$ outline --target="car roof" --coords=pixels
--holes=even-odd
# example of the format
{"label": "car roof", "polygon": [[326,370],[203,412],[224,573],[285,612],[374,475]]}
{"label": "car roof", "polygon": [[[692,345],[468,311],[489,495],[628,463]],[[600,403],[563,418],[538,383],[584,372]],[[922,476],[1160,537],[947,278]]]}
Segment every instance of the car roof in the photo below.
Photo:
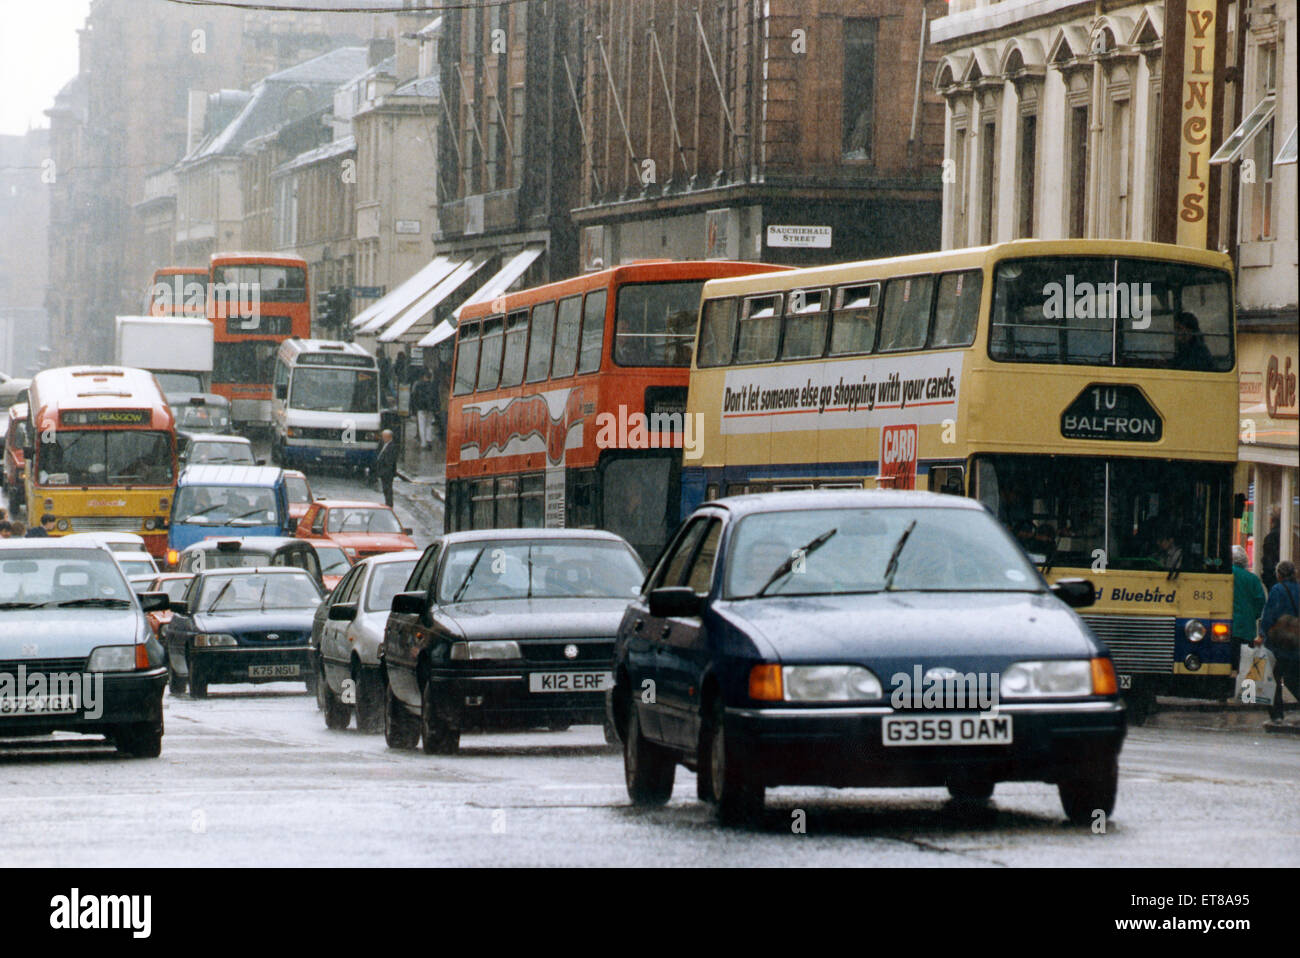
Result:
{"label": "car roof", "polygon": [[93,532],[72,533],[62,538],[71,540],[88,542],[92,541],[106,544],[117,543],[127,543],[144,547],[145,543],[142,536],[133,533],[117,532]]}
{"label": "car roof", "polygon": [[238,575],[253,574],[289,574],[302,576],[315,583],[316,579],[306,570],[296,567],[287,566],[241,567],[213,568],[207,568],[193,572],[196,578],[219,574],[234,574]]}
{"label": "car roof", "polygon": [[721,498],[703,503],[700,508],[713,507],[725,509],[736,516],[756,513],[841,508],[942,508],[983,511],[984,507],[976,500],[948,494],[911,490],[799,490],[748,494]]}
{"label": "car roof", "polygon": [[251,441],[245,437],[233,434],[195,433],[191,438],[193,442],[210,443],[229,443],[233,442],[252,446]]}
{"label": "car roof", "polygon": [[95,551],[101,552],[111,557],[114,555],[106,544],[87,539],[70,542],[63,542],[64,537],[52,536],[51,537],[19,538],[0,539],[0,550],[16,550],[26,548]]}
{"label": "car roof", "polygon": [[284,546],[296,543],[311,544],[305,540],[292,537],[270,536],[211,536],[202,539],[186,547],[182,552],[201,551],[220,551],[220,543],[238,542],[241,551],[247,548],[251,551],[275,551]]}
{"label": "car roof", "polygon": [[423,554],[421,550],[415,549],[413,550],[403,550],[378,554],[365,557],[355,564],[372,566],[383,564],[388,564],[399,561],[410,561],[418,559]]}
{"label": "car roof", "polygon": [[522,529],[491,529],[464,531],[446,534],[440,538],[444,544],[504,540],[553,539],[558,540],[598,540],[627,543],[622,537],[607,531],[591,529],[568,529],[524,528]]}
{"label": "car roof", "polygon": [[229,464],[197,464],[184,467],[178,480],[178,485],[208,485],[266,487],[275,485],[282,479],[283,471],[276,467]]}
{"label": "car roof", "polygon": [[229,401],[226,397],[213,393],[176,392],[172,394],[168,401],[172,405],[188,405],[195,399],[202,399],[205,401],[200,405],[212,405],[222,407],[229,407]]}

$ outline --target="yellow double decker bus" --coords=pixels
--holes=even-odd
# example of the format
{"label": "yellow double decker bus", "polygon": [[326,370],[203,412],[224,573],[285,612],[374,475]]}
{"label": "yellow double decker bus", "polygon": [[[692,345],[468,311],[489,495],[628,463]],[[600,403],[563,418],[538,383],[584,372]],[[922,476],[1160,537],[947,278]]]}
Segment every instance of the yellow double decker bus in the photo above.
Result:
{"label": "yellow double decker bus", "polygon": [[174,416],[151,372],[125,367],[82,366],[44,370],[34,377],[29,388],[31,446],[25,480],[28,525],[36,525],[44,513],[56,516],[55,535],[83,532],[128,532],[142,536],[149,551],[158,558],[165,554],[168,518],[176,477],[176,433]]}
{"label": "yellow double decker bus", "polygon": [[1238,424],[1233,285],[1228,256],[1173,246],[1128,241],[1032,241],[711,281],[705,285],[687,407],[702,441],[699,459],[683,462],[683,516],[704,499],[747,492],[813,488],[920,488],[975,497],[1000,518],[1049,579],[1084,576],[1096,585],[1096,603],[1083,618],[1109,646],[1134,718],[1140,722],[1159,693],[1223,699],[1233,694],[1231,528],[1242,502],[1234,487]]}

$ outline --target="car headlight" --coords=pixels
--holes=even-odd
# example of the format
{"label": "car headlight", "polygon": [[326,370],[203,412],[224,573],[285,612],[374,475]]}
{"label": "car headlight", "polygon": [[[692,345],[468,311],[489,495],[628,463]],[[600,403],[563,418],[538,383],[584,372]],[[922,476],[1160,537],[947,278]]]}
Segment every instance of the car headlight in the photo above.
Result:
{"label": "car headlight", "polygon": [[1003,699],[1026,698],[1071,697],[1094,694],[1094,667],[1090,660],[1049,660],[1016,663],[1003,671],[1000,682],[1000,695]]}
{"label": "car headlight", "polygon": [[1203,640],[1206,634],[1206,627],[1202,621],[1195,619],[1191,619],[1185,623],[1185,634],[1190,642],[1197,643]]}
{"label": "car headlight", "polygon": [[883,688],[878,678],[869,670],[860,666],[834,665],[799,665],[782,667],[780,671],[780,693],[778,697],[786,701],[801,702],[840,702],[878,700],[883,697]]}
{"label": "car headlight", "polygon": [[522,654],[517,641],[499,640],[488,641],[457,642],[452,644],[450,651],[450,659],[454,661],[483,660],[503,660],[522,659]]}
{"label": "car headlight", "polygon": [[199,633],[194,636],[193,644],[195,648],[233,647],[238,645],[237,640],[233,635],[224,633]]}
{"label": "car headlight", "polygon": [[129,671],[137,669],[137,649],[144,646],[130,645],[99,647],[93,650],[87,662],[87,672],[106,672]]}

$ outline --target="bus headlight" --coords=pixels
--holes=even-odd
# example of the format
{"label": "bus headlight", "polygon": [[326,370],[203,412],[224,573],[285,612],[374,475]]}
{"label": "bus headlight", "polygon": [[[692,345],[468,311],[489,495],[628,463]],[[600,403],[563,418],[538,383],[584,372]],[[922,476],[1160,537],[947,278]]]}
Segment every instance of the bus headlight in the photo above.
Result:
{"label": "bus headlight", "polygon": [[70,527],[70,522],[66,519],[59,519],[56,523],[56,528],[60,531],[67,531]]}
{"label": "bus headlight", "polygon": [[1204,638],[1206,634],[1206,629],[1204,623],[1196,619],[1191,619],[1185,625],[1185,634],[1189,641],[1196,643],[1201,642]]}
{"label": "bus headlight", "polygon": [[150,517],[145,519],[144,526],[145,529],[151,531],[157,529],[157,519]]}

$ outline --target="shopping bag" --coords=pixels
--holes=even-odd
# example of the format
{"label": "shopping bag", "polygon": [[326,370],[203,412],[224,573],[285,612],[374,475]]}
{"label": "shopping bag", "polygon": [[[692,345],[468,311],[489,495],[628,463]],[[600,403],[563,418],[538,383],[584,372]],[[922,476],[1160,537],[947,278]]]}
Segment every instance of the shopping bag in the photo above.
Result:
{"label": "shopping bag", "polygon": [[1234,697],[1237,702],[1242,701],[1243,684],[1254,661],[1254,648],[1249,644],[1241,644],[1239,650],[1239,661],[1236,669]]}
{"label": "shopping bag", "polygon": [[1276,681],[1274,675],[1275,659],[1272,652],[1262,647],[1249,649],[1252,653],[1252,660],[1242,681],[1240,698],[1243,703],[1251,704],[1272,705],[1276,692]]}

